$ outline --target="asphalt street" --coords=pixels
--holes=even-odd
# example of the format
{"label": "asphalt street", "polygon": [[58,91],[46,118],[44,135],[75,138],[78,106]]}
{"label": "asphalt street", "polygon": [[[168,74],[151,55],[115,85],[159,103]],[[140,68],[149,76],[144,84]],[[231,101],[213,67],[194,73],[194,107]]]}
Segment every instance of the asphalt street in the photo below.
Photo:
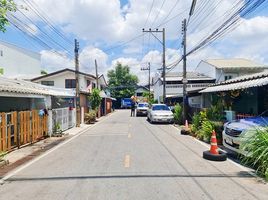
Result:
{"label": "asphalt street", "polygon": [[107,117],[85,132],[73,138],[63,145],[37,159],[33,162],[15,173],[0,186],[0,199],[8,200],[17,199],[23,200],[35,199],[39,200],[58,199],[82,200],[86,199],[95,200],[140,200],[149,199],[153,200],[186,199],[198,200],[203,199],[237,199],[268,199],[268,185],[258,181],[258,179],[248,174],[244,168],[230,161],[220,162],[207,161],[202,158],[202,152],[208,148],[189,136],[180,135],[178,129],[169,124],[149,124],[144,117],[130,117],[130,110],[119,110]]}

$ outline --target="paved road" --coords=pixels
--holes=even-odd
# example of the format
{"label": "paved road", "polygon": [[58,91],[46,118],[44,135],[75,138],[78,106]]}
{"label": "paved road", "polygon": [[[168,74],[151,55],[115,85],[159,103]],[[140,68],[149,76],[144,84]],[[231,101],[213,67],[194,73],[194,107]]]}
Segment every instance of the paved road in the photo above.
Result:
{"label": "paved road", "polygon": [[207,148],[191,137],[179,135],[177,129],[170,125],[151,125],[142,117],[130,117],[129,109],[113,113],[90,129],[59,148],[38,160],[8,179],[4,185],[0,186],[0,199],[10,200],[15,199],[25,200],[34,199],[68,199],[72,200],[85,199],[96,200],[100,199],[125,200],[131,199],[136,200],[152,199],[150,200],[189,199],[197,200],[202,199],[268,199],[268,186],[262,183],[257,182],[256,178],[249,176],[243,169],[229,161],[221,163],[207,161],[202,158],[202,152]]}

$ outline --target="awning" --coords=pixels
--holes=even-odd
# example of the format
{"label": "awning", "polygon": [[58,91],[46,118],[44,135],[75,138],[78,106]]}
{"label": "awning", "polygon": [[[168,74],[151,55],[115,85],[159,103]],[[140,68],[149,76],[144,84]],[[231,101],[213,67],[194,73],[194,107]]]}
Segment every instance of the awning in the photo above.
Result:
{"label": "awning", "polygon": [[256,87],[265,86],[263,85],[268,85],[268,77],[264,77],[266,78],[261,78],[253,80],[246,81],[235,83],[220,85],[209,87],[199,92],[202,93],[206,93],[215,92],[226,91],[237,90],[249,88]]}

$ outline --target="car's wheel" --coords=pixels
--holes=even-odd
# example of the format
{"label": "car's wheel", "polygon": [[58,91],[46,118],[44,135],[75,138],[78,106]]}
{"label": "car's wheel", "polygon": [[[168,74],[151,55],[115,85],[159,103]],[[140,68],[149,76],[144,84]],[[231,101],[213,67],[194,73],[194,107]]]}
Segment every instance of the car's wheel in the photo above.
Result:
{"label": "car's wheel", "polygon": [[209,151],[204,151],[203,154],[203,158],[208,160],[215,161],[224,161],[227,159],[227,155],[223,152],[221,151],[220,150],[218,155],[213,154]]}

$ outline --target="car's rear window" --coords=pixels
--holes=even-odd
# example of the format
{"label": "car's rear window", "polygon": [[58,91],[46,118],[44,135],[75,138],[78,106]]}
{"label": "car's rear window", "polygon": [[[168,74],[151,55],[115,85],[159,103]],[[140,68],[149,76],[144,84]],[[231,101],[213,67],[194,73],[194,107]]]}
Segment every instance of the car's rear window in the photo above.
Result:
{"label": "car's rear window", "polygon": [[169,106],[163,105],[156,105],[152,107],[152,110],[171,110],[167,107]]}
{"label": "car's rear window", "polygon": [[148,107],[148,104],[140,104],[142,103],[138,104],[138,107]]}

